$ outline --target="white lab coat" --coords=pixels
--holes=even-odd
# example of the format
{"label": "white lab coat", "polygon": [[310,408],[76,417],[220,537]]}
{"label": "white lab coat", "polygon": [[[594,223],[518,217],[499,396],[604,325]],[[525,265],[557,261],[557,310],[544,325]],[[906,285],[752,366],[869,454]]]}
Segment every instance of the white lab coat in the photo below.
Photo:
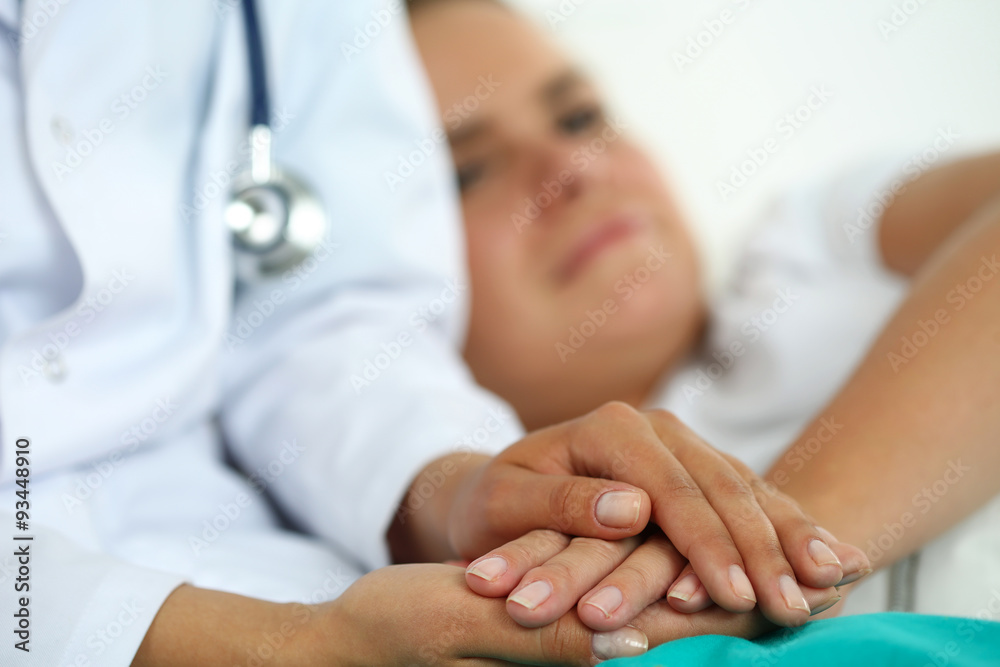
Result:
{"label": "white lab coat", "polygon": [[[235,0],[156,2],[101,0],[67,3],[27,0],[23,10],[32,27],[17,58],[1,55],[3,145],[0,157],[0,282],[0,483],[0,539],[31,533],[31,654],[12,650],[12,586],[17,573],[10,556],[0,557],[0,654],[45,664],[127,665],[163,599],[182,581],[278,600],[321,600],[335,596],[362,570],[388,562],[384,534],[413,475],[429,460],[458,447],[494,452],[522,434],[512,410],[473,384],[459,357],[468,294],[447,153],[402,14],[383,2],[260,2],[275,118],[275,157],[315,186],[333,224],[328,240],[299,270],[256,285],[234,283],[231,241],[222,221],[227,179],[243,163],[248,111],[248,76],[241,13]],[[15,438],[30,438],[31,529],[23,534],[13,528]],[[264,488],[287,519],[317,536],[317,540],[284,531]],[[222,466],[223,442],[251,479],[242,478]],[[12,18],[15,2],[0,0],[0,20]]]}

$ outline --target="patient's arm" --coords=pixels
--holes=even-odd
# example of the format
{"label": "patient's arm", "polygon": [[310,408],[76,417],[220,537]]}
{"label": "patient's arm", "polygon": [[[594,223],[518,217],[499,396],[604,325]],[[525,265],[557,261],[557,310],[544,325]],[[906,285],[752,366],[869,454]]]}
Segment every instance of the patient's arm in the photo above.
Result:
{"label": "patient's arm", "polygon": [[[910,293],[844,389],[789,448],[768,473],[775,503],[790,494],[821,525],[834,531],[838,539],[867,548],[894,527],[890,549],[885,538],[870,555],[880,557],[873,567],[884,567],[913,552],[1000,492],[1000,355],[1000,152],[958,162],[927,173],[910,184],[887,209],[881,224],[880,245],[887,266],[915,278]],[[844,428],[817,452],[809,440],[825,419],[834,420]],[[688,601],[670,600],[676,609],[696,612],[712,603],[702,588]]]}
{"label": "patient's arm", "polygon": [[[915,276],[911,292],[844,389],[769,472],[768,478],[844,541],[863,546],[877,540],[894,523],[904,528],[874,566],[883,567],[904,557],[968,515],[1000,491],[1000,271],[1000,153],[946,166],[917,180],[886,210],[881,231],[882,253],[889,267]],[[801,456],[802,446],[824,417],[844,425],[836,438],[814,454]]]}
{"label": "patient's arm", "polygon": [[992,199],[1000,197],[1000,151],[959,161],[928,172],[913,182],[896,198],[883,215],[880,226],[880,245],[883,258],[888,267],[905,275],[914,276],[951,235]]}

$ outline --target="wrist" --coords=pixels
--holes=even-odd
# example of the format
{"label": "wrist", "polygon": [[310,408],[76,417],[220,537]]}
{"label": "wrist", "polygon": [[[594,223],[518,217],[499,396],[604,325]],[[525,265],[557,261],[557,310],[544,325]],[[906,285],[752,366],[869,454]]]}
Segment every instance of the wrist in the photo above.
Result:
{"label": "wrist", "polygon": [[453,511],[463,506],[482,470],[493,458],[465,451],[447,454],[429,463],[413,479],[388,532],[388,539],[394,562],[438,562],[460,557],[453,546],[453,525],[462,515]]}
{"label": "wrist", "polygon": [[289,614],[294,620],[289,621],[302,629],[294,636],[289,649],[283,655],[280,665],[291,667],[301,665],[326,665],[332,667],[361,667],[365,662],[364,643],[360,633],[353,626],[351,616],[345,611],[343,602],[339,598],[321,605],[287,605]]}
{"label": "wrist", "polygon": [[314,664],[300,658],[303,634],[302,630],[309,620],[308,608],[303,605],[280,604],[223,592],[182,585],[173,592],[158,611],[131,664],[137,667],[190,667],[229,664],[234,660],[245,661],[254,657],[259,664],[272,666]]}

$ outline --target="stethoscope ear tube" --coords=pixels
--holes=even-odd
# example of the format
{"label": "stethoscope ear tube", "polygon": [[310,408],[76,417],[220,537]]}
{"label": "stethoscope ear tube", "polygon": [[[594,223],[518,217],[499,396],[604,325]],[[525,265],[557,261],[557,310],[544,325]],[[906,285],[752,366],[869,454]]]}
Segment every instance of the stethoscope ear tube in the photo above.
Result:
{"label": "stethoscope ear tube", "polygon": [[255,0],[242,0],[241,4],[244,18],[246,42],[249,63],[251,95],[252,99],[249,123],[251,128],[262,125],[269,126],[270,118],[270,106],[266,74],[266,68],[263,43]]}

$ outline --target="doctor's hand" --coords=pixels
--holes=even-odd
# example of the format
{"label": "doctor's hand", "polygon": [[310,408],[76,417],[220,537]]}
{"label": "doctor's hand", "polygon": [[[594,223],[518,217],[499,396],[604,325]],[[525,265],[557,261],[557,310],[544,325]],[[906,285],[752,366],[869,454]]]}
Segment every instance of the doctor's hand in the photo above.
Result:
{"label": "doctor's hand", "polygon": [[[555,617],[551,624],[530,629],[513,622],[505,610],[503,600],[477,596],[465,586],[463,569],[446,565],[426,564],[387,567],[368,574],[349,588],[342,597],[330,604],[329,614],[317,627],[335,630],[324,643],[330,645],[348,636],[347,642],[337,647],[345,662],[333,660],[332,665],[387,665],[391,664],[477,666],[505,664],[504,660],[519,664],[558,665],[592,665],[611,658],[639,655],[650,647],[681,638],[705,634],[721,634],[751,638],[775,628],[757,611],[737,615],[714,606],[694,614],[679,613],[661,600],[646,607],[630,625],[612,632],[594,632],[583,624],[574,609]],[[826,599],[824,591],[808,599],[816,606]]]}
{"label": "doctor's hand", "polygon": [[545,627],[525,629],[507,615],[502,600],[480,597],[465,586],[462,568],[436,564],[383,567],[362,577],[335,600],[320,605],[282,604],[185,585],[174,590],[158,611],[133,659],[133,667],[197,667],[252,662],[263,665],[307,667],[344,667],[399,664],[456,667],[492,667],[509,664],[591,666],[605,660],[642,654],[646,649],[675,639],[710,633],[751,638],[774,628],[757,612],[733,614],[714,606],[694,614],[679,613],[661,601],[646,608],[631,626],[612,632],[592,632],[572,610]]}
{"label": "doctor's hand", "polygon": [[[842,543],[830,543],[794,502],[767,485],[741,463],[714,450],[670,414],[662,411],[639,412],[624,403],[610,403],[576,420],[533,432],[494,458],[458,453],[431,463],[416,480],[388,537],[398,560],[443,560],[457,556],[472,559],[539,528],[576,536],[616,541],[640,534],[652,518],[679,554],[689,562],[711,600],[727,611],[746,612],[759,603],[767,618],[781,625],[803,624],[811,610],[798,583],[824,590],[844,579],[843,557],[867,564],[863,552]],[[444,480],[437,492],[425,499],[416,492],[426,476]]]}

